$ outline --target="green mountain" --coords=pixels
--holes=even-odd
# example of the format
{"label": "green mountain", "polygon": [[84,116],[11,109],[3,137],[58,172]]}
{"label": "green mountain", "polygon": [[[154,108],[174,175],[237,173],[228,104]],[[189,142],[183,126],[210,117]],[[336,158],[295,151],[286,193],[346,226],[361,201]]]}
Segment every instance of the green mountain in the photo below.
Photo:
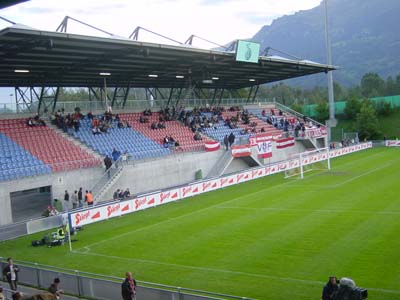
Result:
{"label": "green mountain", "polygon": [[[359,84],[362,76],[368,72],[375,72],[384,78],[390,75],[395,76],[400,73],[400,33],[398,21],[400,13],[400,0],[329,0],[328,4],[333,64],[341,69],[334,72],[334,80],[346,86]],[[322,2],[318,7],[275,19],[271,25],[265,26],[251,39],[261,43],[261,50],[270,47],[294,55],[299,58],[325,63],[326,59],[324,16],[325,10]],[[314,75],[309,77],[290,81],[291,84],[309,86],[326,84],[326,75]],[[274,50],[269,50],[270,55],[284,55]]]}

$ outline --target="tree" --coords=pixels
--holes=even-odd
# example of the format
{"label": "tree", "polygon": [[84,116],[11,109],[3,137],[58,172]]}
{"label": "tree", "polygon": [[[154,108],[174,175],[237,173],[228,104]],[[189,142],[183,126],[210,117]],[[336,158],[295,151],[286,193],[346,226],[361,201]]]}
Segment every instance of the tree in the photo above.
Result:
{"label": "tree", "polygon": [[344,109],[344,117],[347,119],[355,119],[357,115],[360,111],[361,105],[361,101],[357,100],[359,99],[355,97],[351,97],[350,99],[346,101],[346,105]]}
{"label": "tree", "polygon": [[366,140],[377,139],[381,138],[381,133],[379,129],[379,122],[377,117],[376,112],[371,102],[371,101],[367,100],[363,100],[360,111],[356,117],[356,129],[358,133],[361,140],[368,139]]}
{"label": "tree", "polygon": [[371,72],[364,75],[361,80],[361,87],[362,95],[365,97],[373,97],[382,96],[384,92],[385,84],[384,80],[376,73]]}
{"label": "tree", "polygon": [[327,121],[329,118],[329,106],[327,102],[328,101],[320,101],[317,105],[315,109],[317,113],[316,118],[319,122],[324,123],[326,119]]}
{"label": "tree", "polygon": [[346,98],[346,90],[342,88],[342,87],[338,82],[334,81],[333,84],[334,96],[337,101],[342,100]]}
{"label": "tree", "polygon": [[396,83],[392,77],[390,76],[389,76],[386,81],[385,91],[385,95],[388,96],[392,96],[397,95],[398,91]]}
{"label": "tree", "polygon": [[293,103],[291,106],[291,110],[292,109],[297,112],[301,114],[303,114],[303,106],[297,103]]}

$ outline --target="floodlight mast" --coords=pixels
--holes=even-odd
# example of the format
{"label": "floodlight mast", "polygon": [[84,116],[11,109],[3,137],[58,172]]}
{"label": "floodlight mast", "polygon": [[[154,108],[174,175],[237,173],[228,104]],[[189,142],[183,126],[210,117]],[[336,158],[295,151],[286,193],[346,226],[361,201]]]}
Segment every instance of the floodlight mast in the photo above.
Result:
{"label": "floodlight mast", "polygon": [[[334,101],[333,78],[332,70],[327,72],[328,85],[329,107],[329,120],[327,121],[328,140],[330,142],[332,138],[331,133],[331,128],[335,127],[336,125]],[[325,16],[325,33],[326,43],[327,59],[327,63],[328,65],[332,65],[331,43],[330,40],[328,16],[328,0],[324,0]]]}

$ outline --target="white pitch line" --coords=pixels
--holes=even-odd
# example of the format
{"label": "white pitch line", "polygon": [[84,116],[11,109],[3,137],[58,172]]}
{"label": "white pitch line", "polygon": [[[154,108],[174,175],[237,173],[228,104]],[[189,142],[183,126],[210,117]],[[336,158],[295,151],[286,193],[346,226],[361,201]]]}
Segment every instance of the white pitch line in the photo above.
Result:
{"label": "white pitch line", "polygon": [[[150,260],[133,258],[126,258],[117,256],[107,255],[91,252],[85,253],[77,251],[72,251],[77,254],[95,256],[113,259],[151,264],[168,266],[171,267],[177,267],[177,268],[194,270],[210,272],[216,272],[230,274],[240,275],[259,278],[277,280],[285,282],[295,282],[316,285],[316,284],[321,285],[326,282],[313,280],[295,278],[274,276],[272,275],[261,274],[244,272],[213,268],[201,267],[169,263]],[[372,290],[385,293],[400,294],[400,290],[395,290],[375,288],[367,288],[368,290]]]}
{"label": "white pitch line", "polygon": [[283,211],[289,211],[310,212],[317,212],[338,213],[356,213],[375,214],[392,215],[396,215],[400,214],[400,211],[384,211],[362,210],[348,210],[326,209],[308,209],[286,208],[271,208],[267,207],[255,208],[250,207],[230,206],[219,206],[218,209],[234,209],[258,211],[259,210]]}
{"label": "white pitch line", "polygon": [[252,193],[247,194],[239,197],[234,198],[230,200],[226,201],[198,210],[172,218],[169,218],[165,220],[146,226],[127,232],[93,243],[85,246],[81,248],[77,249],[78,250],[85,248],[89,248],[95,245],[101,244],[112,240],[138,232],[151,228],[156,227],[162,224],[177,220],[182,218],[190,216],[209,210],[224,204],[230,203],[239,200],[254,196],[256,194],[263,193],[268,190],[280,187],[286,185],[290,184],[290,182],[285,182],[278,185],[270,186]]}
{"label": "white pitch line", "polygon": [[[392,162],[389,163],[384,165],[363,173],[357,176],[355,176],[349,179],[334,185],[327,186],[327,188],[335,188],[344,185],[360,178],[371,174],[375,172],[383,169],[387,167],[392,166],[394,161],[390,161]],[[400,159],[396,159],[398,160],[394,160],[397,161]]]}
{"label": "white pitch line", "polygon": [[[107,242],[125,236],[138,232],[158,226],[162,224],[177,220],[185,217],[194,215],[225,204],[244,199],[248,198],[260,193],[264,193],[265,191],[277,188],[294,183],[294,181],[288,181],[278,185],[269,186],[265,188],[249,194],[234,198],[230,200],[223,202],[195,211],[172,218],[171,218],[146,226],[127,232],[105,239],[85,246],[88,248]],[[307,177],[309,178],[317,175],[319,173],[315,173]],[[353,161],[345,164],[351,164],[355,162]],[[76,250],[79,250],[86,247],[83,247]]]}

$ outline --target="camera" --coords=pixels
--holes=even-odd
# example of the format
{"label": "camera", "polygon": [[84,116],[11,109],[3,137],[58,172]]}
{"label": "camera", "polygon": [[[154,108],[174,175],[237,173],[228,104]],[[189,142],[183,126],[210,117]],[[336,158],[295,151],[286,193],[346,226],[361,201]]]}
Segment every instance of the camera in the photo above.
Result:
{"label": "camera", "polygon": [[356,287],[355,283],[352,279],[346,278],[341,278],[339,288],[333,297],[333,300],[363,300],[367,299],[368,295],[367,289]]}

